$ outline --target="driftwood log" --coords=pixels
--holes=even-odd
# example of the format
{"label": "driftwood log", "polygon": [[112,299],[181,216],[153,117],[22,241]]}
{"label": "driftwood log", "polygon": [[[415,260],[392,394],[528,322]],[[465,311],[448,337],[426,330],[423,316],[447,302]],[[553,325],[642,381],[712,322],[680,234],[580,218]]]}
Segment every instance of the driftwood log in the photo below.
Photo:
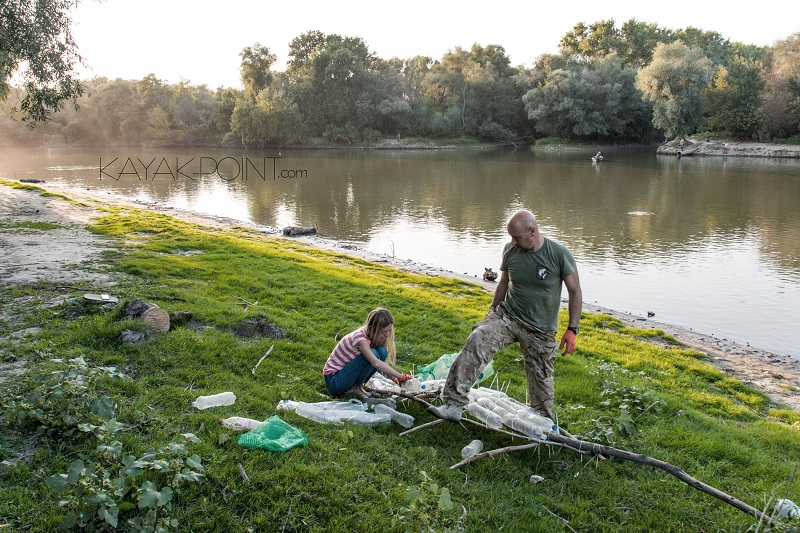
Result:
{"label": "driftwood log", "polygon": [[286,236],[309,235],[316,235],[317,231],[316,227],[287,226],[282,229],[282,234]]}
{"label": "driftwood log", "polygon": [[[601,458],[614,457],[634,462],[662,470],[675,477],[689,486],[716,498],[760,520],[772,524],[772,519],[763,512],[732,496],[693,477],[675,465],[644,455],[578,439],[573,437],[547,431],[547,440],[541,440],[501,429],[494,429],[482,423],[462,416],[462,422],[468,422],[485,429],[529,441],[531,444],[512,446],[480,453],[467,458],[451,467],[455,469],[483,458],[499,455],[510,452],[528,449],[538,446],[554,446],[568,449],[583,454],[590,454]],[[427,408],[431,405],[428,401],[408,393],[388,391],[373,391],[379,393],[392,394],[418,402]],[[404,435],[411,431],[405,431]]]}

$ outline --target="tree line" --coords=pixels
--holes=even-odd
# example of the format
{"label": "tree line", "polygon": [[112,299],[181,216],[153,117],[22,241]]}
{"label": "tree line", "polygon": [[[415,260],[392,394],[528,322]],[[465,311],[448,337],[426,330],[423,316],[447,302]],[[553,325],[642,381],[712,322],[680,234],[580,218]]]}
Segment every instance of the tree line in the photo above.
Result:
{"label": "tree line", "polygon": [[243,89],[198,87],[187,81],[169,85],[152,74],[140,80],[94,78],[83,83],[71,106],[46,114],[49,119],[32,130],[11,119],[26,93],[25,88],[9,91],[0,118],[0,140],[38,144],[221,145],[236,147],[287,146],[325,144],[364,145],[391,138],[466,138],[499,143],[529,142],[547,136],[578,142],[609,143],[646,143],[700,132],[744,140],[800,142],[800,32],[765,48],[729,41],[716,32],[693,29],[671,30],[631,19],[618,27],[612,18],[589,25],[578,23],[560,40],[559,53],[539,56],[532,67],[512,66],[503,46],[474,44],[470,49],[454,48],[435,60],[428,56],[383,59],[372,53],[364,39],[309,30],[289,42],[289,60],[284,71],[275,71],[276,55],[258,42],[242,50],[239,60]]}

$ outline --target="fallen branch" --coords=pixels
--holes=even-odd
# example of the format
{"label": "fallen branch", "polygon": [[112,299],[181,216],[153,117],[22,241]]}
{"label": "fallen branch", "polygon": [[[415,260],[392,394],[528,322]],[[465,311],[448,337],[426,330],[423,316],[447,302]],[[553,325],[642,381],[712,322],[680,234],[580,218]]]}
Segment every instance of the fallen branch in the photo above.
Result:
{"label": "fallen branch", "polygon": [[541,506],[549,513],[556,518],[561,521],[564,526],[574,533],[577,533],[569,524],[567,520],[557,515],[551,511],[545,506]]}
{"label": "fallen branch", "polygon": [[258,367],[269,354],[270,354],[274,347],[274,345],[271,345],[271,346],[267,352],[262,356],[256,364],[251,370],[251,375],[254,375]]}
{"label": "fallen branch", "polygon": [[568,437],[549,432],[548,440],[561,443],[576,451],[589,451],[593,454],[615,457],[650,466],[664,471],[696,489],[706,493],[760,520],[765,519],[764,513],[730,495],[702,482],[691,476],[675,465],[658,460],[651,457],[599,444]]}

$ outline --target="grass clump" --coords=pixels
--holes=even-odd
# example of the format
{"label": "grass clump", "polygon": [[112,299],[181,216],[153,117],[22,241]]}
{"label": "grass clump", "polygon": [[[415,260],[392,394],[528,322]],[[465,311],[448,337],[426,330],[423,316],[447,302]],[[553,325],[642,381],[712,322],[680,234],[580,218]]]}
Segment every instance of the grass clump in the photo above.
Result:
{"label": "grass clump", "polygon": [[[168,333],[129,345],[117,340],[122,330],[141,328],[140,322],[124,318],[119,306],[87,308],[82,314],[68,304],[33,310],[42,328],[29,343],[2,342],[3,353],[27,364],[27,373],[3,380],[5,425],[0,450],[6,466],[0,488],[0,521],[15,530],[45,531],[59,527],[145,531],[487,531],[562,531],[566,524],[578,531],[746,531],[756,520],[647,466],[612,459],[602,461],[559,449],[539,448],[483,460],[454,472],[462,447],[476,437],[489,449],[513,444],[508,438],[471,427],[445,423],[400,438],[398,426],[319,425],[276,407],[284,399],[314,402],[328,399],[320,371],[337,338],[361,324],[372,307],[388,307],[395,317],[399,368],[408,371],[459,350],[474,325],[483,315],[492,297],[478,287],[455,279],[420,276],[251,231],[206,228],[157,214],[112,207],[91,229],[119,242],[119,251],[105,259],[118,276],[113,292],[126,302],[139,297],[186,318]],[[731,379],[661,332],[628,329],[610,316],[585,314],[577,353],[556,361],[556,407],[561,425],[578,435],[671,462],[697,478],[758,508],[781,486],[779,497],[800,501],[797,485],[786,483],[800,458],[798,413],[770,405],[766,397]],[[235,415],[264,420],[275,414],[306,432],[309,444],[280,453],[244,449],[217,419]],[[495,357],[496,380],[514,397],[524,401],[526,387],[519,348],[513,345]],[[234,391],[236,404],[198,412],[189,405],[198,395]],[[242,336],[240,325],[248,318],[270,326],[281,335]],[[53,289],[41,286],[22,289],[3,286],[0,291],[3,302]],[[401,403],[399,408],[425,423],[430,417],[419,405]],[[250,369],[272,346],[273,350],[253,374]],[[61,429],[66,411],[71,430]],[[79,382],[65,384],[65,371]],[[533,473],[545,482],[530,484]]]}

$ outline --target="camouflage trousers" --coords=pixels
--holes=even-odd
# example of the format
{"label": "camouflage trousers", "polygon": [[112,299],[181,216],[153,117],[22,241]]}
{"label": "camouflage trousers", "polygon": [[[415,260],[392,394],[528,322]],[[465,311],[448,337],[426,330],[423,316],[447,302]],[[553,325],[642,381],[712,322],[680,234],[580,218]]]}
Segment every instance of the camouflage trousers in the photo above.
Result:
{"label": "camouflage trousers", "polygon": [[464,407],[469,402],[468,393],[484,368],[492,359],[496,353],[515,342],[519,342],[523,356],[528,388],[530,406],[554,420],[554,363],[558,346],[554,334],[544,333],[513,318],[500,306],[476,325],[450,369],[442,394],[442,401]]}

